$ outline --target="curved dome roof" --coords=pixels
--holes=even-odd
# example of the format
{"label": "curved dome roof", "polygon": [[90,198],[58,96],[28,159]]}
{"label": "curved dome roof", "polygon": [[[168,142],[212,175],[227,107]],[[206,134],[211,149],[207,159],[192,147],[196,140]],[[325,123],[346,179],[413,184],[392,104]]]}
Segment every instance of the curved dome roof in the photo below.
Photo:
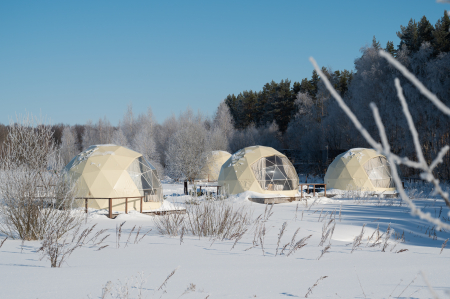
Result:
{"label": "curved dome roof", "polygon": [[251,146],[238,151],[229,158],[223,165],[220,171],[218,181],[219,185],[224,186],[230,194],[237,194],[246,191],[252,191],[267,194],[279,194],[287,196],[295,196],[298,192],[298,177],[295,169],[287,157],[271,147],[259,146]]}
{"label": "curved dome roof", "polygon": [[391,175],[390,165],[385,156],[378,153],[374,149],[358,148],[354,148],[337,156],[329,166],[326,173],[324,180],[328,188],[332,188],[344,190],[376,191],[379,192],[396,190]]}
{"label": "curved dome roof", "polygon": [[220,171],[222,166],[231,156],[231,154],[225,151],[212,151],[208,157],[206,162],[203,168],[202,167],[201,175],[200,179],[212,181],[217,181],[219,176]]}
{"label": "curved dome roof", "polygon": [[[95,198],[144,197],[146,202],[162,202],[162,187],[154,167],[139,153],[124,147],[110,144],[107,145],[93,145],[73,158],[67,165],[65,169],[72,179],[77,181],[78,193],[79,197]],[[89,206],[95,208],[105,208],[107,205],[107,201],[98,199],[89,200]]]}

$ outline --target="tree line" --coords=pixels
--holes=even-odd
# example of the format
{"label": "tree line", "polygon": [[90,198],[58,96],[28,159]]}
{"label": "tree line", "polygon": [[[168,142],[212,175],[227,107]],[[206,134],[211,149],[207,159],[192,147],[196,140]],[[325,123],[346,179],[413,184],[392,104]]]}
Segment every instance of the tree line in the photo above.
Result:
{"label": "tree line", "polygon": [[[208,152],[215,150],[225,150],[232,153],[246,146],[257,145],[271,146],[279,150],[293,150],[312,158],[312,162],[326,164],[318,153],[330,150],[329,160],[334,158],[333,153],[356,147],[367,147],[368,145],[349,121],[326,89],[317,73],[313,71],[311,77],[292,84],[289,78],[278,82],[272,81],[264,85],[261,91],[244,91],[237,95],[228,95],[219,105],[213,116],[207,116],[188,109],[177,116],[173,114],[161,123],[155,121],[150,106],[146,112],[136,115],[130,104],[118,126],[113,126],[106,117],[94,122],[89,120],[86,124],[70,126],[61,124],[52,126],[53,140],[63,153],[65,163],[69,162],[74,156],[91,145],[112,143],[128,147],[141,153],[158,169],[161,176],[167,175],[173,178],[195,178]],[[387,129],[389,139],[395,152],[415,160],[413,148],[406,121],[401,113],[393,82],[395,77],[399,77],[420,135],[426,157],[429,161],[437,155],[435,150],[450,142],[448,118],[436,110],[417,90],[383,59],[377,54],[382,45],[374,37],[371,45],[361,49],[361,56],[355,60],[354,70],[333,71],[329,68],[322,68],[323,72],[369,131],[377,137],[377,131],[369,106],[370,101],[376,103]],[[450,20],[446,11],[434,26],[424,17],[418,22],[411,19],[407,26],[401,26],[397,34],[401,42],[395,47],[393,41],[388,41],[384,50],[392,54],[446,104],[450,105]],[[450,179],[450,158],[447,153],[442,164],[436,171],[436,175],[443,179]],[[0,124],[0,146],[7,137],[8,126]],[[403,176],[418,176],[411,170],[405,170]]]}
{"label": "tree line", "polygon": [[[282,148],[300,151],[302,155],[315,157],[315,163],[321,163],[321,156],[313,154],[323,151],[341,151],[356,147],[367,147],[368,145],[349,121],[326,89],[315,70],[311,77],[295,83],[291,88],[289,80],[267,83],[260,92],[244,91],[237,96],[229,94],[225,101],[229,107],[235,127],[240,134],[266,126],[271,122],[277,124],[279,129],[278,136]],[[377,136],[377,130],[369,106],[370,101],[376,103],[379,108],[395,152],[415,159],[410,135],[406,121],[400,111],[401,107],[396,95],[394,78],[399,76],[421,138],[422,145],[428,161],[437,155],[436,150],[444,144],[449,144],[449,119],[436,110],[417,90],[383,59],[378,54],[378,50],[383,48],[374,36],[371,45],[361,49],[362,55],[355,62],[353,71],[335,71],[323,68],[324,73],[369,131]],[[393,41],[388,41],[384,50],[390,53],[412,72],[434,93],[448,106],[450,99],[450,19],[446,11],[433,27],[425,16],[418,22],[412,19],[396,33],[401,42],[395,47]],[[447,154],[436,175],[444,179],[450,179],[450,155]],[[419,176],[412,170],[405,170],[403,176]]]}

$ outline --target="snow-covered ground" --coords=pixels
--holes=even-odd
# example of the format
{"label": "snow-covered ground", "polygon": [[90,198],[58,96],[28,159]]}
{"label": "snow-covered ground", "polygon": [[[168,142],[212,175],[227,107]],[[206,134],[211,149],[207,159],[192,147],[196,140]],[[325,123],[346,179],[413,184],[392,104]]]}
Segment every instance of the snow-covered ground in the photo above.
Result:
{"label": "snow-covered ground", "polygon": [[[110,245],[98,252],[98,247],[85,246],[76,250],[61,268],[51,268],[48,259],[40,260],[39,248],[40,242],[23,242],[16,240],[7,240],[0,249],[0,298],[102,298],[102,288],[110,281],[107,287],[115,291],[116,297],[107,294],[104,298],[137,298],[139,289],[143,292],[142,298],[245,298],[280,298],[305,297],[311,287],[310,298],[432,298],[431,294],[420,272],[423,271],[440,298],[448,298],[450,290],[450,251],[447,247],[440,253],[443,242],[450,237],[450,232],[436,231],[426,222],[410,216],[406,207],[396,200],[360,197],[344,198],[339,194],[333,198],[311,198],[306,202],[273,205],[273,214],[265,224],[264,250],[259,245],[251,249],[254,236],[253,230],[246,233],[232,250],[234,241],[227,240],[221,241],[184,235],[181,243],[180,237],[160,236],[153,220],[154,216],[141,215],[137,213],[121,214],[114,220],[92,213],[87,221],[87,225],[97,224],[95,230],[106,229],[110,235],[103,244]],[[281,239],[280,247],[290,242],[296,230],[300,228],[295,240],[312,235],[305,246],[289,256],[285,254],[276,254],[279,230],[286,221],[286,229]],[[418,198],[416,203],[430,213],[450,222],[443,202],[434,199]],[[163,189],[168,201],[182,206],[188,198],[180,195],[184,187],[180,184],[164,184]],[[385,232],[389,224],[394,231],[385,252],[381,252],[383,245],[371,247],[374,237],[369,243],[367,238],[375,234],[378,226],[381,233]],[[264,213],[266,206],[248,201],[243,196],[227,199],[235,205],[244,205],[252,210],[254,218]],[[142,231],[153,230],[137,244],[132,241],[125,245],[133,226],[142,226]],[[330,213],[336,224],[332,238],[320,246],[323,226],[330,221]],[[360,245],[352,252],[354,238],[360,233],[364,223],[365,232]],[[116,244],[116,227],[125,221],[119,249]],[[131,292],[129,297],[116,295],[119,290]],[[328,251],[319,259],[323,249],[330,244]],[[175,273],[163,284],[170,273],[176,269]],[[136,229],[130,237],[133,241]],[[318,286],[312,286],[319,280]]]}

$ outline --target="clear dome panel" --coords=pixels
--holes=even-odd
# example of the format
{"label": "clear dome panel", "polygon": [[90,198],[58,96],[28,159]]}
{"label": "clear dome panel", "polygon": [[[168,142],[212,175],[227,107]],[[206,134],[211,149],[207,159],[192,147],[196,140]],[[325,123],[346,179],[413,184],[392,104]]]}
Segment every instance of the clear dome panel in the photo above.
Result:
{"label": "clear dome panel", "polygon": [[394,188],[395,186],[392,178],[391,171],[389,163],[385,157],[380,156],[371,159],[366,162],[363,166],[370,180],[374,187],[379,188]]}
{"label": "clear dome panel", "polygon": [[144,199],[145,202],[155,202],[162,201],[162,191],[161,184],[158,177],[155,169],[147,160],[142,157],[139,157],[133,161],[127,169],[127,171],[133,181],[140,192]]}
{"label": "clear dome panel", "polygon": [[265,157],[252,164],[251,168],[262,189],[269,191],[273,191],[294,190],[298,189],[298,177],[296,172],[294,168],[288,159],[283,157],[275,156]]}

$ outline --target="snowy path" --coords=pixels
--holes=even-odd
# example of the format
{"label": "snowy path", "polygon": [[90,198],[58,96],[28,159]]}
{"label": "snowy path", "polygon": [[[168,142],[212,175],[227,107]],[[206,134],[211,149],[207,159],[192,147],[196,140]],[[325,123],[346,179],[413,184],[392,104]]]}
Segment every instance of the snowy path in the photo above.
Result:
{"label": "snowy path", "polygon": [[[264,255],[260,246],[244,251],[252,246],[253,232],[247,233],[230,252],[234,241],[212,241],[207,238],[197,238],[185,235],[181,246],[179,237],[159,236],[151,216],[133,214],[123,215],[114,220],[99,216],[89,219],[88,224],[98,224],[96,229],[105,228],[111,234],[106,243],[110,246],[98,252],[95,248],[84,247],[75,251],[62,268],[51,268],[48,260],[39,261],[39,242],[25,242],[22,249],[20,241],[7,240],[0,250],[0,298],[101,298],[102,287],[109,281],[122,284],[142,270],[147,280],[144,284],[145,298],[179,298],[191,283],[195,285],[195,291],[185,294],[181,298],[224,298],[304,298],[310,287],[322,276],[327,276],[312,291],[308,298],[382,298],[397,297],[406,288],[400,298],[431,298],[430,294],[419,272],[424,271],[434,288],[443,299],[445,292],[450,290],[450,250],[446,248],[439,254],[444,240],[450,237],[450,233],[436,232],[437,238],[429,234],[430,225],[416,218],[412,218],[405,207],[377,205],[366,201],[359,204],[350,199],[333,199],[319,198],[311,208],[300,202],[296,216],[297,202],[273,206],[273,214],[266,223],[267,230],[264,242]],[[393,251],[389,251],[395,242],[394,235],[386,252],[381,252],[381,247],[366,247],[367,239],[380,224],[380,231],[385,232],[389,222],[399,237],[404,231],[405,243],[398,243]],[[279,230],[284,222],[288,224],[280,244],[289,242],[296,229],[300,227],[297,240],[312,234],[306,245],[290,256],[282,255],[275,256]],[[328,253],[318,260],[324,246],[319,246],[323,223],[336,210],[336,226]],[[154,229],[138,244],[125,245],[129,232],[134,225],[143,225],[143,231]],[[182,203],[186,198],[171,195],[180,194],[183,186],[165,184],[164,189],[169,201]],[[245,204],[254,210],[254,218],[264,212],[265,206],[235,198],[235,204]],[[432,213],[439,213],[442,203],[429,200],[423,200],[418,203]],[[366,224],[364,239],[359,249],[351,253],[353,238],[360,233],[363,224]],[[115,247],[115,226],[125,221],[120,248]],[[155,290],[163,283],[169,273],[177,267],[181,267],[168,281],[164,292]],[[405,252],[394,253],[401,249],[409,249]],[[338,215],[342,205],[341,220]],[[324,216],[328,211],[327,218],[323,221]]]}

